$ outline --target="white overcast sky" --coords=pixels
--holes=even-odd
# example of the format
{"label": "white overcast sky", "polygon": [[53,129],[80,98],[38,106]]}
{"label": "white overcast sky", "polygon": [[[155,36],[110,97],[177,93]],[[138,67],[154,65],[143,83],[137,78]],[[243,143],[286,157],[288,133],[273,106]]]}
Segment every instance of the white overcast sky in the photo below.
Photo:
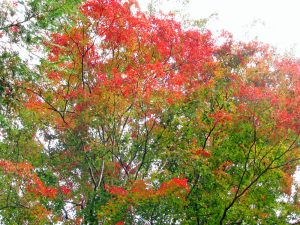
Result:
{"label": "white overcast sky", "polygon": [[[259,40],[270,44],[282,52],[293,50],[293,53],[300,58],[300,0],[191,0],[186,9],[186,12],[194,19],[206,18],[214,13],[218,13],[217,17],[210,20],[207,27],[215,34],[219,31],[223,29],[231,32],[237,40],[249,40],[258,37]],[[169,10],[173,10],[177,7],[175,5],[176,0],[168,0],[172,3],[167,3],[163,7],[165,11]],[[142,9],[146,9],[146,6],[151,0],[139,0],[139,3]]]}

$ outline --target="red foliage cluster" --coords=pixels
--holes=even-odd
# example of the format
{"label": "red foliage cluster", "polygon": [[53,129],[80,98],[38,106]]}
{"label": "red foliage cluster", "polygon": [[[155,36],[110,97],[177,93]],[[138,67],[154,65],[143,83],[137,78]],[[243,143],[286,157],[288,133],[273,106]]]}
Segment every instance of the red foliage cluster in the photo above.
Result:
{"label": "red foliage cluster", "polygon": [[173,178],[173,179],[167,182],[163,182],[159,190],[157,191],[161,194],[166,194],[167,192],[174,191],[178,191],[183,190],[187,193],[188,193],[190,189],[189,188],[188,183],[186,178]]}
{"label": "red foliage cluster", "polygon": [[[180,24],[171,18],[146,17],[141,11],[132,11],[133,3],[123,3],[119,0],[91,0],[81,5],[81,11],[89,20],[69,30],[63,34],[50,34],[50,39],[46,44],[50,49],[49,61],[60,63],[61,68],[73,70],[81,70],[88,67],[90,72],[85,78],[72,74],[50,70],[48,72],[48,78],[55,82],[66,79],[71,84],[81,82],[84,78],[89,86],[89,91],[80,88],[72,89],[58,89],[57,92],[61,92],[57,98],[74,99],[82,95],[91,99],[102,94],[106,89],[122,95],[126,98],[141,97],[147,99],[152,96],[161,95],[169,98],[168,103],[173,103],[170,99],[175,99],[185,95],[206,80],[205,64],[212,61],[213,46],[210,32],[202,33],[191,30],[183,30]],[[61,57],[72,56],[73,61],[60,62]],[[95,34],[100,41],[96,41]],[[103,52],[100,56],[99,49]]]}
{"label": "red foliage cluster", "polygon": [[44,196],[50,198],[55,198],[57,195],[57,189],[55,188],[45,186],[45,185],[36,174],[32,174],[30,179],[27,182],[27,189],[28,191],[33,193],[39,196]]}
{"label": "red foliage cluster", "polygon": [[239,97],[245,101],[260,101],[267,98],[268,96],[269,95],[265,92],[266,90],[259,87],[257,87],[247,84],[241,84],[239,88]]}
{"label": "red foliage cluster", "polygon": [[127,196],[128,193],[129,192],[122,187],[114,186],[105,185],[105,188],[110,194],[120,196]]}
{"label": "red foliage cluster", "polygon": [[71,193],[71,189],[68,187],[64,185],[60,187],[60,189],[63,195],[69,195]]}
{"label": "red foliage cluster", "polygon": [[156,190],[149,188],[143,180],[139,180],[132,182],[131,188],[128,190],[126,190],[122,187],[105,185],[105,189],[111,194],[120,197],[125,197],[130,196],[130,198],[137,199],[144,199],[157,196],[163,196],[167,195],[171,193],[182,196],[187,193],[188,193],[190,189],[188,185],[188,182],[186,178],[173,178],[173,179],[167,182],[163,182],[158,190]]}
{"label": "red foliage cluster", "polygon": [[197,149],[199,150],[196,150],[195,154],[197,155],[201,155],[208,158],[211,156],[211,153],[207,151],[202,149]]}
{"label": "red foliage cluster", "polygon": [[274,96],[273,107],[277,108],[274,114],[274,117],[277,122],[278,128],[283,128],[284,130],[289,129],[293,130],[298,134],[300,134],[300,73],[300,60],[292,60],[284,59],[276,62],[277,69],[279,74],[282,74],[281,80],[279,80],[283,87],[279,89],[277,94],[278,95]]}
{"label": "red foliage cluster", "polygon": [[3,168],[4,172],[6,173],[10,173],[15,174],[19,176],[25,181],[27,186],[27,190],[30,192],[50,198],[55,198],[57,194],[57,189],[55,188],[45,186],[45,185],[36,174],[32,171],[34,168],[31,164],[24,162],[19,163],[15,163],[8,161],[0,161],[0,167]]}
{"label": "red foliage cluster", "polygon": [[121,221],[120,221],[115,224],[116,225],[124,225],[125,223]]}
{"label": "red foliage cluster", "polygon": [[232,116],[227,112],[223,110],[220,110],[214,113],[210,114],[209,113],[209,117],[213,119],[214,119],[215,124],[223,124],[227,122],[232,120]]}

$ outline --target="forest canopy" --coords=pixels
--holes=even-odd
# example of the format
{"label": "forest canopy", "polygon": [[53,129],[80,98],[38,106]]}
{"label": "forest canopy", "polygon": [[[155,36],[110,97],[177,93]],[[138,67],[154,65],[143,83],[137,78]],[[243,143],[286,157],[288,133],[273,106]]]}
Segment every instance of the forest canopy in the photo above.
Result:
{"label": "forest canopy", "polygon": [[256,41],[247,42],[235,41],[230,33],[225,32],[216,37],[207,29],[194,26],[192,22],[185,26],[172,15],[142,12],[136,0],[65,0],[57,3],[50,0],[28,0],[24,1],[3,1],[0,11],[0,224],[11,224],[192,224],[297,224],[300,220],[299,186],[293,178],[300,161],[300,61],[296,58],[280,55],[269,45]]}

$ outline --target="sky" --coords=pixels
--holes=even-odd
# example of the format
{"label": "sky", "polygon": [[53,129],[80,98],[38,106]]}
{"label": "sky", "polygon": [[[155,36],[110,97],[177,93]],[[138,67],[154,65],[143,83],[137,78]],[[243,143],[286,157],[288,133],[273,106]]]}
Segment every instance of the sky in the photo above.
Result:
{"label": "sky", "polygon": [[[214,13],[218,14],[210,20],[206,27],[216,34],[223,29],[233,33],[235,39],[248,41],[257,38],[261,41],[265,42],[277,48],[279,52],[283,53],[287,52],[300,58],[300,0],[190,0],[190,3],[186,7],[185,12],[190,15],[191,18],[196,19],[207,18]],[[160,0],[165,4],[161,4],[164,11],[172,10],[176,9],[176,0]],[[139,4],[144,11],[147,5],[151,0],[139,0]]]}

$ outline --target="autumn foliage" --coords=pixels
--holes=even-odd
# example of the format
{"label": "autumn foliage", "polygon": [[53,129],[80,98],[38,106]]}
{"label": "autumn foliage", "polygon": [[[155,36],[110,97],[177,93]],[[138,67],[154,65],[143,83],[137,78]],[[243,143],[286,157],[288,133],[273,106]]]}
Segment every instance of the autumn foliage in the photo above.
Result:
{"label": "autumn foliage", "polygon": [[[137,1],[105,0],[88,0],[79,5],[77,13],[70,17],[54,32],[48,31],[42,43],[46,56],[36,68],[38,75],[35,80],[21,79],[17,81],[19,105],[15,109],[17,113],[16,119],[23,125],[20,129],[29,141],[18,146],[24,148],[24,153],[16,159],[6,154],[0,162],[1,176],[6,178],[18,199],[23,199],[25,211],[35,215],[46,214],[40,224],[117,224],[282,224],[299,217],[299,203],[297,187],[293,179],[299,160],[300,110],[300,62],[296,59],[276,55],[272,48],[256,41],[248,43],[235,42],[230,34],[225,32],[219,37],[213,38],[209,30],[201,31],[194,27],[185,28],[171,15],[148,15],[140,11]],[[1,143],[10,143],[9,131],[4,129],[5,137]],[[26,220],[38,221],[36,217],[30,216]],[[280,200],[286,198],[287,202]]]}

